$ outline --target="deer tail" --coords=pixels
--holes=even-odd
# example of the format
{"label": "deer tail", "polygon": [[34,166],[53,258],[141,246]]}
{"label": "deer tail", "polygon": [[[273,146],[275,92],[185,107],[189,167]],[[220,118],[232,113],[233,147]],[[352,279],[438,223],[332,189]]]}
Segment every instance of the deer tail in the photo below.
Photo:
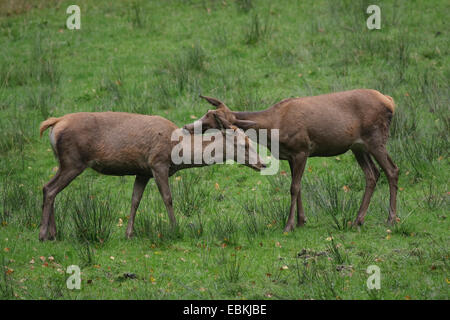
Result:
{"label": "deer tail", "polygon": [[53,126],[62,119],[60,118],[51,117],[41,123],[40,126],[39,130],[40,132],[40,137],[42,137],[43,132],[48,129],[48,128]]}

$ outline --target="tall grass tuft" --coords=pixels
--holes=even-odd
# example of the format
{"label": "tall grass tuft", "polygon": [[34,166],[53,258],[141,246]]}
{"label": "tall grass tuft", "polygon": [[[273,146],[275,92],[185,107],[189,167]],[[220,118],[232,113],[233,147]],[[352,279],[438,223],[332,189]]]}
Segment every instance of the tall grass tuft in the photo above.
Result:
{"label": "tall grass tuft", "polygon": [[30,125],[29,121],[19,116],[14,119],[5,120],[1,122],[0,139],[0,155],[4,155],[11,151],[19,151],[20,154],[23,150],[25,146],[30,140],[30,132],[28,129]]}
{"label": "tall grass tuft", "polygon": [[235,2],[237,7],[239,11],[241,11],[245,13],[247,13],[252,9],[254,8],[253,1],[251,0],[236,0]]}
{"label": "tall grass tuft", "polygon": [[92,243],[91,242],[86,240],[87,241],[83,241],[75,243],[74,246],[75,248],[81,263],[79,265],[83,267],[90,266],[96,263],[96,251]]}
{"label": "tall grass tuft", "polygon": [[257,13],[253,14],[250,22],[244,35],[244,42],[248,45],[254,45],[261,41],[266,39],[270,37],[273,31],[271,23],[269,19],[262,20],[259,15]]}
{"label": "tall grass tuft", "polygon": [[138,1],[133,1],[131,4],[129,12],[129,19],[134,29],[135,28],[143,28],[145,25],[145,17],[143,16],[142,7],[142,3]]}
{"label": "tall grass tuft", "polygon": [[41,84],[46,84],[55,87],[58,85],[61,77],[61,73],[55,50],[53,47],[54,43],[50,41],[50,38],[43,38],[43,33],[38,33],[36,37],[33,45],[29,68],[29,72],[31,79]]}
{"label": "tall grass tuft", "polygon": [[347,192],[343,190],[343,184],[339,182],[333,174],[333,172],[323,175],[321,178],[317,177],[312,181],[309,179],[304,179],[305,188],[302,190],[307,190],[306,195],[309,204],[315,206],[317,210],[322,210],[331,221],[334,228],[338,230],[347,230],[351,225],[352,218],[357,215],[358,205],[357,200],[350,191]]}
{"label": "tall grass tuft", "polygon": [[240,235],[239,234],[239,227],[236,219],[229,215],[220,211],[220,212],[216,213],[216,216],[210,220],[212,222],[208,226],[208,232],[215,240],[220,242],[220,243],[233,245],[238,244]]}
{"label": "tall grass tuft", "polygon": [[114,212],[115,204],[110,193],[106,196],[106,199],[99,199],[95,196],[91,186],[89,184],[82,191],[80,188],[74,196],[74,202],[71,210],[75,236],[80,243],[90,242],[103,244],[110,239],[114,222]]}
{"label": "tall grass tuft", "polygon": [[208,200],[210,191],[201,183],[204,178],[199,172],[187,172],[174,179],[171,188],[176,210],[185,216],[190,217],[202,210],[205,204]]}
{"label": "tall grass tuft", "polygon": [[39,112],[41,116],[41,119],[46,119],[50,116],[51,112],[50,108],[53,100],[54,93],[54,89],[48,86],[40,86],[29,90],[26,103],[26,107],[31,110],[35,110]]}
{"label": "tall grass tuft", "polygon": [[1,256],[0,254],[0,298],[3,300],[9,299],[13,299],[14,297],[14,292],[13,288],[12,279],[9,273],[9,269],[7,265],[7,261],[6,257],[2,254]]}
{"label": "tall grass tuft", "polygon": [[231,254],[230,258],[226,259],[224,268],[223,273],[223,279],[229,282],[232,283],[238,282],[242,275],[241,262],[238,257],[237,253]]}
{"label": "tall grass tuft", "polygon": [[30,229],[34,229],[39,226],[41,207],[41,202],[40,193],[38,194],[31,190],[34,188],[29,188],[30,184],[25,182],[25,184],[6,175],[2,180],[2,184],[0,187],[0,197],[2,201],[2,206],[0,209],[0,225],[4,225],[13,224],[20,228]]}
{"label": "tall grass tuft", "polygon": [[182,238],[183,234],[180,226],[178,224],[174,229],[170,224],[167,218],[167,211],[162,200],[157,192],[155,193],[150,193],[148,197],[141,202],[141,205],[135,219],[135,226],[134,230],[137,237],[149,239],[155,244],[161,243]]}
{"label": "tall grass tuft", "polygon": [[244,220],[244,230],[245,234],[249,240],[253,239],[256,236],[260,236],[265,234],[267,228],[264,222],[263,215],[265,211],[264,205],[259,204],[257,200],[253,198],[254,199],[247,199],[242,205],[242,213]]}

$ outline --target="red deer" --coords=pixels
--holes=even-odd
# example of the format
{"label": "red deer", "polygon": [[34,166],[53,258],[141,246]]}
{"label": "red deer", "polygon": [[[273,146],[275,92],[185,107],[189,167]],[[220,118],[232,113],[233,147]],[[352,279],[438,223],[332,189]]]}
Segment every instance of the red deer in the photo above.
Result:
{"label": "red deer", "polygon": [[222,102],[214,98],[200,96],[216,107],[215,111],[210,109],[199,121],[183,127],[192,133],[196,125],[202,125],[202,131],[218,127],[217,118],[225,127],[233,125],[246,130],[250,128],[256,129],[279,130],[279,159],[289,161],[292,179],[290,191],[291,195],[290,213],[285,228],[285,232],[294,229],[295,219],[294,212],[297,205],[297,226],[302,226],[306,221],[301,198],[301,180],[308,157],[325,157],[336,156],[351,149],[359,165],[365,174],[366,186],[362,201],[354,225],[362,225],[379,176],[379,172],[374,163],[372,157],[378,162],[388,179],[390,191],[390,203],[388,223],[396,223],[396,200],[398,177],[399,171],[386,150],[386,145],[389,135],[389,127],[394,111],[395,104],[392,98],[375,90],[365,89],[358,89],[347,91],[327,94],[316,96],[285,99],[265,110],[254,112],[233,112]]}
{"label": "red deer", "polygon": [[[89,167],[102,174],[119,176],[128,175],[136,175],[132,197],[131,211],[126,232],[126,238],[132,237],[135,215],[145,188],[150,178],[155,178],[157,186],[165,204],[172,227],[176,224],[168,178],[180,169],[203,166],[213,163],[202,160],[198,163],[188,163],[173,164],[171,157],[172,149],[181,142],[172,139],[175,130],[181,130],[172,122],[162,117],[116,112],[79,112],[65,115],[59,118],[49,118],[40,124],[40,136],[47,128],[52,127],[50,134],[50,141],[56,157],[59,163],[59,167],[55,175],[43,188],[43,210],[39,236],[40,240],[55,239],[56,231],[54,212],[54,201],[56,196],[74,179]],[[241,129],[231,127],[230,133],[222,131],[222,139],[215,139],[211,141],[202,141],[189,150],[192,160],[196,154],[212,144],[217,144],[218,148],[216,160],[221,157],[223,161],[230,159],[236,160],[236,153],[222,152],[228,147],[234,150],[238,147],[245,151],[245,165],[259,171],[265,166]],[[186,139],[194,141],[195,137],[186,131],[182,141]],[[251,157],[256,160],[254,165],[248,161]]]}

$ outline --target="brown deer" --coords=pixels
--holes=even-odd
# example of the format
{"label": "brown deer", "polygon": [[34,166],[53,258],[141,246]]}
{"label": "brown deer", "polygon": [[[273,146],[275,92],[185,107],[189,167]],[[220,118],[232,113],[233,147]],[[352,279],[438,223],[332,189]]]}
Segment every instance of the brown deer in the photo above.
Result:
{"label": "brown deer", "polygon": [[[256,129],[279,130],[279,159],[289,161],[291,171],[292,181],[290,190],[291,196],[290,212],[285,231],[289,231],[294,228],[295,220],[294,211],[297,204],[297,226],[302,226],[306,221],[301,198],[301,180],[308,157],[326,157],[335,156],[352,150],[359,165],[365,174],[366,186],[361,205],[353,225],[362,225],[379,176],[379,172],[374,163],[372,157],[377,161],[387,176],[390,190],[390,203],[388,223],[396,223],[396,200],[398,177],[399,171],[386,150],[386,145],[389,134],[389,128],[395,106],[392,98],[375,90],[365,89],[352,90],[309,97],[291,98],[282,101],[263,111],[251,112],[233,112],[222,102],[214,98],[200,96],[216,107],[216,110],[210,110],[199,120],[183,127],[193,133],[195,126],[201,125],[201,131],[218,127],[217,118],[225,127],[233,125],[245,130],[251,128]],[[271,143],[269,139],[268,148]]]}
{"label": "brown deer", "polygon": [[[47,128],[52,127],[49,136],[54,153],[59,163],[59,167],[55,175],[43,188],[43,210],[39,236],[40,240],[54,239],[56,234],[54,211],[54,201],[56,196],[74,179],[89,167],[100,173],[107,175],[136,175],[132,197],[132,204],[126,234],[127,239],[132,237],[135,215],[145,188],[150,178],[154,178],[167,210],[172,227],[176,224],[168,178],[180,169],[210,165],[212,161],[185,161],[176,165],[172,160],[172,150],[181,143],[189,143],[190,149],[181,149],[180,154],[186,155],[185,150],[191,151],[186,158],[192,159],[208,147],[215,150],[215,159],[217,163],[230,159],[235,161],[237,152],[224,152],[230,148],[234,151],[238,148],[245,151],[245,165],[259,171],[265,166],[243,131],[235,127],[230,130],[223,131],[215,137],[195,143],[195,137],[163,117],[117,112],[79,112],[65,115],[59,118],[50,118],[40,124],[40,136]],[[173,139],[176,130],[180,130],[177,141]]]}

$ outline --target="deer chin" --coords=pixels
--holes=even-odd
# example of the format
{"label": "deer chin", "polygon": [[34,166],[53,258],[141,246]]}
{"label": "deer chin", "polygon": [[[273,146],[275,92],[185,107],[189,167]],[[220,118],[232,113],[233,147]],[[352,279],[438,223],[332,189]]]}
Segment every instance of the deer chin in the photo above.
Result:
{"label": "deer chin", "polygon": [[182,129],[186,131],[191,134],[195,133],[194,132],[194,124],[192,123],[190,124],[184,125]]}
{"label": "deer chin", "polygon": [[260,163],[262,164],[250,164],[246,165],[248,166],[254,170],[260,172],[264,169],[267,168],[266,164]]}

